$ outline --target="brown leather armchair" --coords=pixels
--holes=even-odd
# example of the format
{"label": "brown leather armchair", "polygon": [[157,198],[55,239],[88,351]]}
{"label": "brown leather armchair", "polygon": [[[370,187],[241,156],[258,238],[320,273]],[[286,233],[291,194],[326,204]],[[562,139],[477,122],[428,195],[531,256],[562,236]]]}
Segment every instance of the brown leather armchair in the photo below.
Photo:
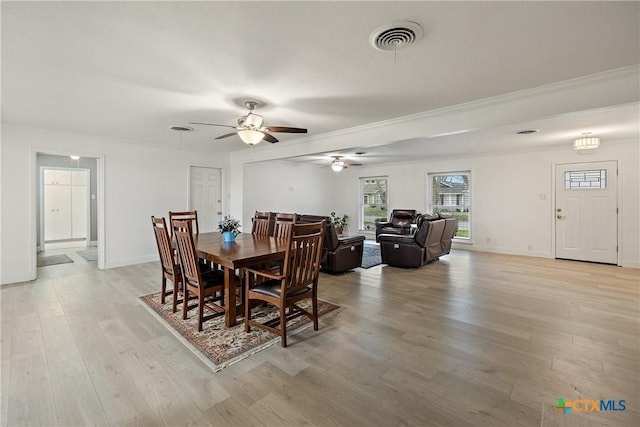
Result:
{"label": "brown leather armchair", "polygon": [[365,236],[361,235],[349,236],[338,236],[334,225],[330,222],[330,218],[325,216],[309,215],[300,215],[297,219],[296,223],[302,223],[317,222],[325,220],[325,232],[321,262],[321,267],[326,271],[333,273],[340,273],[362,266],[363,248]]}
{"label": "brown leather armchair", "polygon": [[417,215],[417,210],[401,209],[394,209],[391,213],[389,222],[380,223],[376,223],[376,242],[379,242],[379,235],[384,234],[409,235],[411,234],[411,224],[415,223]]}
{"label": "brown leather armchair", "polygon": [[380,236],[380,243],[382,263],[395,267],[411,267],[416,268],[436,260],[441,256],[449,253],[453,236],[457,227],[457,219],[452,217],[441,217],[437,215],[421,215],[417,221],[417,230],[413,236],[384,234]]}

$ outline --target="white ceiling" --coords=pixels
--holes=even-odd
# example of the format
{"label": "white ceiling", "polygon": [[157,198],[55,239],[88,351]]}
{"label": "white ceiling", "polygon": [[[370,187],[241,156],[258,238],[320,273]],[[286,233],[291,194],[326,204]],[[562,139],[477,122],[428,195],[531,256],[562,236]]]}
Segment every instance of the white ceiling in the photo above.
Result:
{"label": "white ceiling", "polygon": [[[264,116],[266,124],[308,128],[311,136],[482,99],[640,63],[640,2],[137,2],[2,2],[2,123],[33,126],[102,136],[135,143],[228,153],[245,147],[237,137],[214,141],[214,137],[228,132],[225,128],[201,127],[181,135],[168,127],[198,121],[233,125],[244,112],[243,101],[254,98],[263,104],[256,111]],[[340,153],[367,152],[370,161],[415,158],[428,146],[430,154],[451,155],[456,152],[487,152],[513,142],[513,131],[535,127],[545,131],[517,140],[524,146],[534,140],[544,145],[566,143],[587,125],[596,130],[617,129],[608,137],[625,138],[638,136],[638,103],[542,119],[499,128],[475,130],[471,147],[469,135],[454,135],[344,150]],[[400,20],[416,21],[424,30],[424,38],[413,46],[394,54],[375,50],[369,46],[369,35],[378,25]],[[281,144],[306,142],[297,135],[278,133]],[[316,156],[304,156],[297,160],[315,162]]]}

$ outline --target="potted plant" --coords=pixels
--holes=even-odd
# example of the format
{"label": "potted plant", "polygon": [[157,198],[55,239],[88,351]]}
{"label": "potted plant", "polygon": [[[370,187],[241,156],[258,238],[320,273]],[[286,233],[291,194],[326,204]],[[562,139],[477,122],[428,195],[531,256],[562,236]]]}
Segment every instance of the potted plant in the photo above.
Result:
{"label": "potted plant", "polygon": [[349,218],[346,214],[341,217],[337,216],[335,212],[331,212],[330,217],[330,219],[332,223],[336,229],[337,234],[342,234],[347,227],[348,225]]}
{"label": "potted plant", "polygon": [[234,241],[236,236],[241,233],[239,229],[241,225],[240,225],[239,221],[230,216],[225,216],[223,220],[218,225],[219,231],[223,236],[223,240],[228,242],[229,241]]}

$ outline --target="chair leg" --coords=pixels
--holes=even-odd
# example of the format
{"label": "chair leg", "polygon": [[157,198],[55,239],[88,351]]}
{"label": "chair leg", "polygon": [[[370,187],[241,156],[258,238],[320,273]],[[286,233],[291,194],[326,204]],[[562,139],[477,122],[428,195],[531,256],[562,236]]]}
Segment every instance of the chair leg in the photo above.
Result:
{"label": "chair leg", "polygon": [[312,297],[312,313],[314,329],[316,332],[318,329],[318,305],[317,296],[314,291],[314,293]]}
{"label": "chair leg", "polygon": [[166,287],[166,278],[163,273],[162,281],[161,298],[161,304],[165,305]]}
{"label": "chair leg", "polygon": [[249,304],[249,300],[247,298],[245,301],[245,311],[244,315],[245,319],[245,332],[247,333],[251,331],[250,321],[251,311]]}
{"label": "chair leg", "polygon": [[187,318],[187,313],[189,296],[189,292],[187,287],[183,283],[184,288],[183,297],[183,320],[186,320]]}
{"label": "chair leg", "polygon": [[204,295],[201,291],[198,296],[198,332],[202,332],[202,328],[204,309]]}
{"label": "chair leg", "polygon": [[173,288],[173,299],[172,312],[175,313],[176,313],[177,309],[178,293],[179,295],[178,288],[178,282],[174,277]]}
{"label": "chair leg", "polygon": [[280,325],[281,341],[282,347],[286,347],[287,346],[286,337],[286,308],[287,307],[284,306],[280,307]]}

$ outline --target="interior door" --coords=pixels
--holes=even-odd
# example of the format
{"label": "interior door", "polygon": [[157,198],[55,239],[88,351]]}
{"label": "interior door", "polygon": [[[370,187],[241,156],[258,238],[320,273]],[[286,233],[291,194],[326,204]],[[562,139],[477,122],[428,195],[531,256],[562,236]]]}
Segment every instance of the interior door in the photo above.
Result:
{"label": "interior door", "polygon": [[569,164],[556,165],[556,258],[616,264],[618,243],[617,226],[618,211],[617,206],[617,161]]}
{"label": "interior door", "polygon": [[62,240],[71,238],[71,186],[67,185],[44,185],[44,226],[45,241]]}
{"label": "interior door", "polygon": [[77,170],[71,171],[71,199],[72,239],[83,239],[87,238],[88,220],[88,191],[87,186],[89,179],[89,170]]}
{"label": "interior door", "polygon": [[221,196],[222,192],[221,185],[221,170],[217,168],[198,167],[192,166],[190,170],[190,210],[198,210],[199,232],[215,231],[219,222],[222,220],[222,209]]}

